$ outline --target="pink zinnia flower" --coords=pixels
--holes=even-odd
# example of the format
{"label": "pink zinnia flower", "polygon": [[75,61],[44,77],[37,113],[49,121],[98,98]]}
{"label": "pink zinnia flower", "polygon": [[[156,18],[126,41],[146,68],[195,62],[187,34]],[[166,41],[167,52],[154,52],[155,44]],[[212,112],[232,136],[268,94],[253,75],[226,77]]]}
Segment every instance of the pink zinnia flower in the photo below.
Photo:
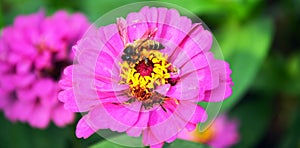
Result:
{"label": "pink zinnia flower", "polygon": [[15,19],[14,24],[3,29],[0,39],[0,92],[1,96],[0,103],[0,107],[4,112],[6,117],[12,121],[17,121],[28,122],[31,126],[39,128],[45,128],[51,120],[58,126],[63,126],[73,121],[74,113],[68,111],[63,108],[63,104],[56,98],[60,89],[57,82],[61,75],[63,69],[68,65],[72,64],[73,57],[70,53],[71,47],[82,35],[89,25],[88,21],[83,15],[78,13],[71,15],[64,11],[59,11],[50,17],[45,17],[44,13],[41,11],[35,14],[24,16],[19,16]]}
{"label": "pink zinnia flower", "polygon": [[118,18],[117,23],[98,28],[92,27],[74,48],[77,63],[65,69],[64,78],[59,82],[64,90],[59,94],[59,99],[65,103],[65,108],[71,111],[86,113],[78,123],[76,131],[76,136],[86,138],[100,129],[111,129],[112,131],[125,132],[130,136],[138,137],[142,135],[144,145],[161,146],[164,141],[171,142],[176,139],[178,133],[183,129],[194,130],[197,124],[206,120],[207,116],[205,110],[196,103],[202,101],[222,101],[231,94],[231,72],[227,63],[221,60],[215,60],[210,50],[213,41],[212,34],[199,23],[193,24],[189,18],[182,16],[174,9],[144,7],[140,12],[129,14],[126,19]]}
{"label": "pink zinnia flower", "polygon": [[206,131],[200,132],[198,128],[191,132],[184,130],[178,135],[178,138],[195,142],[204,143],[215,148],[223,148],[230,147],[235,144],[239,141],[238,126],[238,124],[236,120],[229,120],[226,115],[222,115],[218,117],[217,117],[212,124],[205,130]]}

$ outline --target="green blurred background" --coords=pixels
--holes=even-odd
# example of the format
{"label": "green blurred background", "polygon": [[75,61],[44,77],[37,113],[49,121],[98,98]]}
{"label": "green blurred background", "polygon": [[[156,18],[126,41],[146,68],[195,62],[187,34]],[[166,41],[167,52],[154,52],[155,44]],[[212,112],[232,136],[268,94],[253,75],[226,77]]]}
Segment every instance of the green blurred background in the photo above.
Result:
{"label": "green blurred background", "polygon": [[[300,43],[300,0],[205,0],[183,1],[164,0],[163,2],[169,2],[178,5],[191,11],[199,16],[209,27],[220,44],[225,60],[231,64],[232,76],[234,82],[233,95],[227,100],[223,104],[222,110],[240,121],[240,142],[233,147],[300,147]],[[88,147],[94,144],[98,147],[114,146],[111,143],[103,142],[99,136],[95,135],[86,140],[76,138],[74,134],[75,128],[75,124],[64,128],[58,128],[52,125],[45,130],[32,129],[29,125],[21,123],[11,123],[4,118],[3,113],[0,113],[0,147],[20,147],[24,148],[47,147],[79,147]],[[0,0],[0,28],[12,24],[13,20],[17,15],[34,13],[42,8],[49,15],[60,9],[64,9],[70,12],[82,12],[87,15],[90,21],[93,22],[105,13],[115,8],[129,3],[138,2],[137,0],[124,0],[120,1],[104,0],[66,0],[62,1],[52,0]],[[174,144],[166,145],[166,147],[205,147],[205,146],[193,144],[178,140]],[[120,147],[115,144],[114,147]]]}

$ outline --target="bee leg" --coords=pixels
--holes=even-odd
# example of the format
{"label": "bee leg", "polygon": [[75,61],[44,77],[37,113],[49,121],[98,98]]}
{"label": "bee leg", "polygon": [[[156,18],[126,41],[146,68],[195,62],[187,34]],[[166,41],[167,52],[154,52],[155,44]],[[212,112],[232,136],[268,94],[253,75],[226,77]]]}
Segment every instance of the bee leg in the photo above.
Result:
{"label": "bee leg", "polygon": [[147,66],[149,66],[149,62],[148,58],[144,57],[141,59]]}
{"label": "bee leg", "polygon": [[162,104],[160,104],[161,107],[166,113],[167,111]]}

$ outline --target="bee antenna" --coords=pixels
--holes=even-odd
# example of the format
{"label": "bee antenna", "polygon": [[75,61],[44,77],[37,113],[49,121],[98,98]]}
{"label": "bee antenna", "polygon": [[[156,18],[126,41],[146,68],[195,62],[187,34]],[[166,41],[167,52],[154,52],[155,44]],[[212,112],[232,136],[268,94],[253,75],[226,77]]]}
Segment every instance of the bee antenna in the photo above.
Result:
{"label": "bee antenna", "polygon": [[167,111],[163,105],[161,104],[160,105],[161,107],[166,113]]}

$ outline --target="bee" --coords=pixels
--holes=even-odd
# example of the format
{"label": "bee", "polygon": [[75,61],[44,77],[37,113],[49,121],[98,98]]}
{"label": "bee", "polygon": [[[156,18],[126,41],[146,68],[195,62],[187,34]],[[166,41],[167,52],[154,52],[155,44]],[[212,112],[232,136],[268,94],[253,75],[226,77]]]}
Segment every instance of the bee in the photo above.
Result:
{"label": "bee", "polygon": [[129,65],[134,66],[135,63],[139,61],[144,59],[146,57],[147,59],[147,56],[143,55],[142,51],[145,50],[160,50],[165,48],[162,44],[156,41],[150,39],[154,37],[158,29],[157,27],[148,29],[145,32],[141,37],[140,39],[134,41],[134,43],[129,43],[129,38],[127,30],[127,23],[125,19],[123,18],[117,18],[117,28],[122,41],[125,47],[123,51],[123,56],[122,54],[121,58],[123,61],[127,61]]}
{"label": "bee", "polygon": [[127,44],[124,49],[123,51],[123,55],[121,57],[123,61],[127,61],[128,63],[132,65],[141,60],[143,60],[147,61],[147,55],[146,53],[151,50],[161,50],[165,48],[162,44],[156,41],[148,39],[138,39],[140,40],[135,40],[133,44]]}
{"label": "bee", "polygon": [[150,109],[155,105],[160,105],[165,112],[165,109],[162,104],[163,104],[165,96],[164,96],[161,94],[155,91],[156,92],[152,92],[147,99],[143,100],[142,106],[146,109]]}

